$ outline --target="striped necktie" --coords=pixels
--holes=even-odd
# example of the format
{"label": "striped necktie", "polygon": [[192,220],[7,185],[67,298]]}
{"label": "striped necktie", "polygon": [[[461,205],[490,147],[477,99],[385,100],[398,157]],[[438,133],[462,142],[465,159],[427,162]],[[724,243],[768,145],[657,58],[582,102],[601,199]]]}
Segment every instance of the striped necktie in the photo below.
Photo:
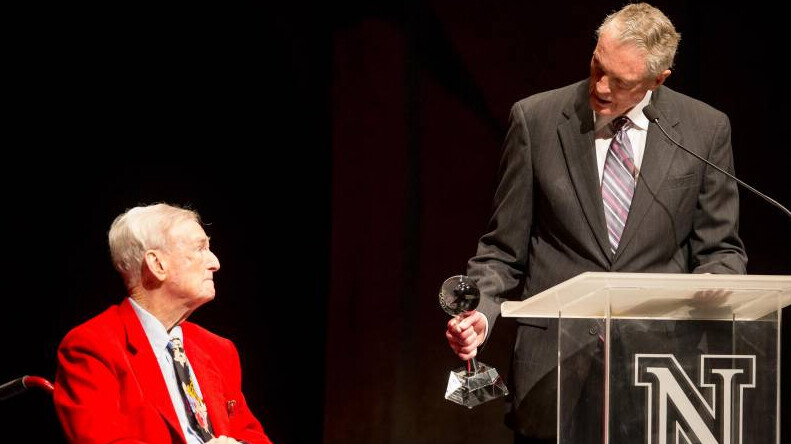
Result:
{"label": "striped necktie", "polygon": [[632,148],[626,131],[631,121],[625,115],[617,118],[610,124],[614,134],[606,158],[602,178],[601,189],[611,251],[613,256],[617,250],[628,215],[635,188],[635,174],[636,170]]}
{"label": "striped necktie", "polygon": [[181,394],[184,401],[191,428],[196,431],[205,443],[213,438],[213,431],[207,413],[206,406],[194,383],[194,375],[187,360],[184,350],[182,342],[179,338],[171,338],[168,344],[167,348],[173,358],[174,367]]}

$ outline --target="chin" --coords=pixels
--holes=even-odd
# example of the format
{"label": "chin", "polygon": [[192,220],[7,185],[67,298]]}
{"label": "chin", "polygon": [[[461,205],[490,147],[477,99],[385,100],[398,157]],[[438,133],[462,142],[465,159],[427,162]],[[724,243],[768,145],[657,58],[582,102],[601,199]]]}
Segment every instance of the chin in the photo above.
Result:
{"label": "chin", "polygon": [[215,296],[212,292],[212,294],[201,295],[198,300],[199,300],[199,304],[202,305],[213,300],[215,297]]}

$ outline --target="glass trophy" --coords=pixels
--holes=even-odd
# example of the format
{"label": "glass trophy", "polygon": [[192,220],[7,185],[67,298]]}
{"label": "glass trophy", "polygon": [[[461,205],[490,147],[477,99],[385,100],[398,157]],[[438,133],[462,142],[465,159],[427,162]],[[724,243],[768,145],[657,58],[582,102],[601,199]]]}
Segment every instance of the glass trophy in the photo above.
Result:
{"label": "glass trophy", "polygon": [[[451,371],[445,395],[445,399],[469,408],[472,408],[482,403],[507,395],[508,391],[502,379],[495,368],[491,367],[472,358],[468,360],[466,365]],[[446,279],[441,288],[439,299],[440,305],[446,313],[459,318],[462,313],[476,309],[480,300],[480,291],[470,277],[462,275],[457,275]]]}

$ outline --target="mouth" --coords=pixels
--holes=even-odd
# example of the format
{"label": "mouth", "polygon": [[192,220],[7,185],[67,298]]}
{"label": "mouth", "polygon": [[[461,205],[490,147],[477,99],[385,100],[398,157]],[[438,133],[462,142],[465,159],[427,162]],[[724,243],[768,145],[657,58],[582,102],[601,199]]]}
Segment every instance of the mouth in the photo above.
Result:
{"label": "mouth", "polygon": [[613,103],[609,100],[607,100],[603,99],[596,94],[592,92],[591,96],[594,101],[598,104],[604,106]]}

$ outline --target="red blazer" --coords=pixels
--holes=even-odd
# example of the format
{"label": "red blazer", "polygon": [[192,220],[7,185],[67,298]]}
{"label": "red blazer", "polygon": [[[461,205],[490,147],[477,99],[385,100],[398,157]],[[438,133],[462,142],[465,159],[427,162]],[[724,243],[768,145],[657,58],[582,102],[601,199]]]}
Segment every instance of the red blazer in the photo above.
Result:
{"label": "red blazer", "polygon": [[[128,299],[71,330],[62,341],[58,350],[58,367],[55,380],[54,401],[56,411],[66,436],[71,443],[186,443],[159,366],[141,323]],[[190,322],[183,322],[181,326],[185,340],[185,350],[204,396],[210,420],[216,436],[224,435],[253,444],[271,444],[260,423],[251,412],[241,391],[241,371],[238,353],[232,342]]]}

